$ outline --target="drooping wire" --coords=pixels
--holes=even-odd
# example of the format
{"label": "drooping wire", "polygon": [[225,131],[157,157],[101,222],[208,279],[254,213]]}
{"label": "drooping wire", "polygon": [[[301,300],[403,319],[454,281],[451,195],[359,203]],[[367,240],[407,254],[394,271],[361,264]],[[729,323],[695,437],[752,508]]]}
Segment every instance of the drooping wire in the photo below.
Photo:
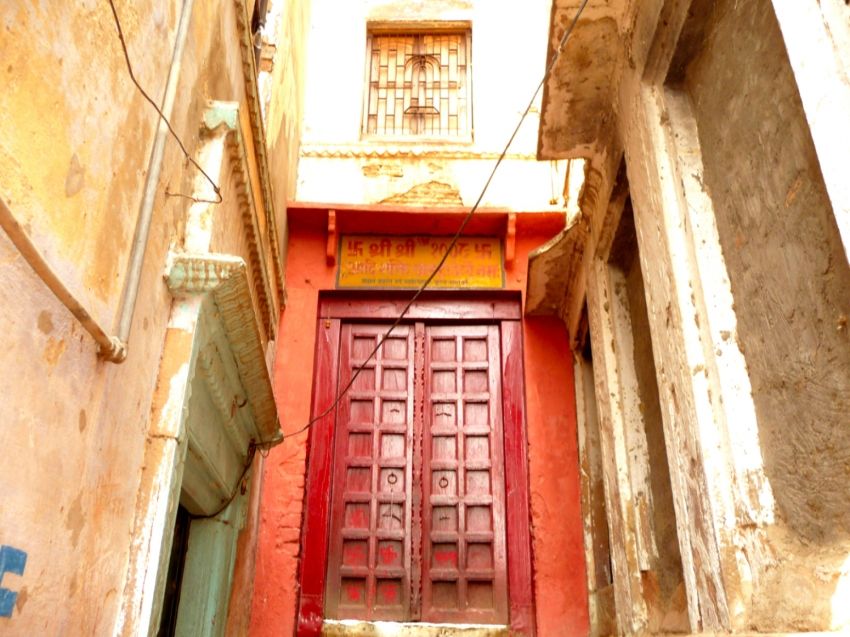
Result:
{"label": "drooping wire", "polygon": [[[161,120],[167,126],[168,130],[177,143],[186,159],[208,180],[217,196],[217,200],[201,199],[180,193],[172,193],[166,188],[166,196],[177,196],[189,199],[197,203],[219,204],[223,201],[219,186],[215,182],[209,175],[191,156],[180,138],[163,112],[136,79],[132,66],[119,16],[113,0],[108,0],[111,9],[129,76],[133,83],[144,98],[155,110]],[[252,440],[249,446],[244,467],[233,491],[217,511],[209,515],[193,515],[191,519],[207,519],[216,517],[224,511],[242,490],[242,484],[252,465],[255,454],[258,449],[262,454],[268,443],[255,444]]]}
{"label": "drooping wire", "polygon": [[258,448],[252,441],[248,446],[248,451],[241,475],[235,484],[233,491],[223,503],[213,513],[207,514],[190,514],[191,520],[200,520],[216,518],[226,510],[237,496],[244,493],[243,482],[252,466],[255,455]]}
{"label": "drooping wire", "polygon": [[446,250],[434,269],[413,295],[404,307],[398,317],[380,339],[365,360],[357,367],[349,380],[330,405],[320,413],[312,418],[303,426],[294,432],[285,435],[285,439],[298,435],[309,429],[319,421],[334,411],[342,399],[350,389],[359,375],[366,367],[392,333],[401,323],[409,310],[436,276],[447,260],[482,201],[496,173],[532,107],[537,97],[561,55],[567,41],[589,0],[583,0],[571,22],[565,31],[544,73],[520,119],[495,163],[476,201],[461,223],[448,245]]}
{"label": "drooping wire", "polygon": [[154,101],[140,84],[136,78],[133,70],[120,20],[113,0],[108,0],[113,16],[119,39],[130,78],[143,97],[156,111],[162,121],[167,127],[171,135],[177,143],[186,159],[208,180],[217,196],[217,200],[199,199],[191,196],[178,193],[171,193],[166,190],[166,194],[170,196],[178,196],[190,199],[197,203],[204,203],[217,204],[223,201],[219,186],[215,182],[203,168],[190,155],[182,141],[173,128],[169,120]]}

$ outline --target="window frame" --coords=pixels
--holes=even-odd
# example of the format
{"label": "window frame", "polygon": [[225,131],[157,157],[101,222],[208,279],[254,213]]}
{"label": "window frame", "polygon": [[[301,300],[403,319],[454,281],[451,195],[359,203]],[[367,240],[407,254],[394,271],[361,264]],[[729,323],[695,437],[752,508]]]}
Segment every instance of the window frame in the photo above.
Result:
{"label": "window frame", "polygon": [[[366,26],[363,66],[363,84],[359,139],[363,142],[385,144],[440,144],[471,145],[474,141],[474,109],[472,22],[466,21],[369,21]],[[454,34],[459,33],[465,36],[467,49],[466,96],[467,102],[465,124],[465,130],[462,134],[452,135],[442,133],[438,135],[405,134],[401,133],[387,134],[368,134],[372,40],[373,36],[403,35]]]}

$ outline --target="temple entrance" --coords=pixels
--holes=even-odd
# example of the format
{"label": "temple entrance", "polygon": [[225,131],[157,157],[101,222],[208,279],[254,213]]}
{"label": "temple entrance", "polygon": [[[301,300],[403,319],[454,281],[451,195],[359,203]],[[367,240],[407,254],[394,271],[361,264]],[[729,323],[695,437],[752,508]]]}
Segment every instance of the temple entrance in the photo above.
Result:
{"label": "temple entrance", "polygon": [[[369,322],[352,315],[352,302],[345,303],[344,318],[320,320],[314,406],[333,398],[351,382],[325,432],[314,427],[306,529],[327,528],[321,562],[311,559],[313,544],[322,540],[313,536],[303,538],[301,619],[305,618],[305,593],[315,590],[321,594],[322,619],[496,625],[528,624],[531,596],[527,485],[521,401],[521,342],[519,336],[518,306],[487,304],[489,320],[478,319],[460,306],[425,302],[411,311],[410,321],[396,327],[370,360],[369,356],[391,326],[368,312],[369,302],[360,307]],[[327,440],[327,466],[314,452]],[[344,304],[331,302],[325,317]],[[512,320],[497,316],[505,307]],[[319,582],[316,569],[323,568],[324,576]],[[508,587],[516,581],[516,596]],[[311,574],[304,571],[309,558]],[[514,533],[516,544],[507,540]],[[521,470],[521,479],[511,480]]]}

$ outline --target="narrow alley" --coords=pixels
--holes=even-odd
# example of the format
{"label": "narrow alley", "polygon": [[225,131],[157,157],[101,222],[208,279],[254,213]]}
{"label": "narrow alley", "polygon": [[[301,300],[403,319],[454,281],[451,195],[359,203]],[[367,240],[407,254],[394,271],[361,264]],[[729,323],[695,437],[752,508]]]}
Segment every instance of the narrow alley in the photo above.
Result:
{"label": "narrow alley", "polygon": [[441,637],[848,634],[850,623],[850,2],[837,0],[99,0],[37,3],[7,0],[0,11],[0,329],[3,333],[0,420],[0,636]]}

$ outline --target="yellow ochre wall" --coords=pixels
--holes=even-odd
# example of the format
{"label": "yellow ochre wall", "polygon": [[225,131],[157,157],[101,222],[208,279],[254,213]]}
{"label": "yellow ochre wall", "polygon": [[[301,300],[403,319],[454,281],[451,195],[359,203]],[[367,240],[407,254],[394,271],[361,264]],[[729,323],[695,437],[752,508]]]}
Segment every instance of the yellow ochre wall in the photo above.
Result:
{"label": "yellow ochre wall", "polygon": [[[128,567],[152,403],[172,300],[163,280],[168,251],[182,246],[189,200],[165,192],[191,194],[199,181],[196,170],[184,158],[173,138],[168,139],[154,206],[153,218],[126,361],[118,366],[98,359],[96,343],[39,279],[4,232],[0,231],[0,455],[0,545],[26,555],[24,573],[0,572],[0,587],[18,594],[10,617],[0,616],[0,635],[99,635],[136,632],[123,616],[138,592],[129,582]],[[109,333],[114,333],[158,116],[130,81],[108,1],[9,3],[0,4],[0,196],[59,278]],[[240,42],[255,3],[251,0],[227,0],[215,3],[195,1],[171,121],[192,156],[201,146],[202,116],[209,99],[238,102],[244,119],[248,117],[247,68]],[[162,100],[183,1],[115,0],[136,78],[157,103]],[[301,82],[268,104],[269,163],[281,172],[298,156]],[[308,1],[289,2],[265,28],[292,30],[277,39],[276,68],[300,73],[302,37]],[[214,209],[215,251],[246,257],[241,212],[227,174],[222,173],[223,203]],[[279,232],[285,227],[285,204],[291,185],[272,183]],[[235,577],[245,577],[245,557],[251,555],[255,516],[250,513]],[[249,148],[266,140],[247,139]]]}

